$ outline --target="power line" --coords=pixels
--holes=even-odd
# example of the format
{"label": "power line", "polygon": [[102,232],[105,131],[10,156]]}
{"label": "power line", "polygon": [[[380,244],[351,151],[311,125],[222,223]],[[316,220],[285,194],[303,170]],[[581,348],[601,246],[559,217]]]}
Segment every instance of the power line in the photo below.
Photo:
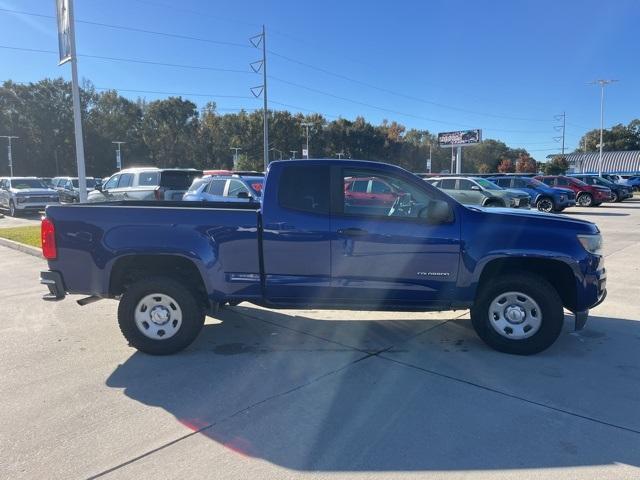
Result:
{"label": "power line", "polygon": [[271,50],[268,53],[285,60],[335,77],[373,89],[407,99],[447,109],[481,116],[520,121],[541,122],[547,122],[551,119],[526,118],[495,114],[475,111],[428,100],[418,97],[401,93],[393,90],[377,86],[370,83],[355,79],[345,75],[331,71],[327,69],[315,66],[305,62],[292,58]]}
{"label": "power line", "polygon": [[[86,54],[78,54],[77,56],[85,58],[132,63],[179,68],[188,69],[215,71],[230,73],[235,73],[250,74],[251,72],[247,70],[232,69],[217,67],[194,65],[178,64],[137,59]],[[0,48],[5,49],[20,51],[34,52],[39,53],[58,54],[58,52],[53,50],[35,49],[31,48],[7,46],[8,45],[0,45]]]}
{"label": "power line", "polygon": [[[76,19],[76,23],[84,24],[140,33],[155,35],[194,41],[244,48],[250,48],[244,44],[219,40],[172,33],[126,26],[86,20]],[[16,14],[51,19],[55,19],[55,16],[17,10],[2,8],[0,8],[0,12],[4,12]]]}
{"label": "power line", "polygon": [[[444,121],[391,109],[356,100],[350,98],[337,95],[283,79],[269,75],[269,78],[285,84],[330,97],[374,109],[394,114],[428,121],[443,124],[469,128],[475,128],[475,125],[464,124]],[[545,131],[514,130],[491,128],[486,128],[488,130],[517,133],[548,133]]]}
{"label": "power line", "polygon": [[[539,122],[546,122],[550,119],[528,118],[482,112],[467,109],[428,100],[418,97],[401,93],[393,90],[381,87],[320,67],[290,57],[268,49],[270,54],[288,61],[335,77],[350,82],[399,97],[442,108],[480,116],[518,121]],[[97,26],[135,32],[210,43],[238,47],[251,48],[243,44],[165,32],[111,24],[101,22],[82,20],[76,20],[76,22]],[[54,16],[16,10],[0,8],[0,11],[46,18],[55,18]],[[138,0],[139,2],[169,8],[174,7],[156,2]],[[185,9],[180,9],[194,14],[198,12]],[[219,69],[222,71],[241,72],[227,69]],[[138,61],[137,63],[143,63],[160,64],[151,62]],[[114,60],[114,58],[92,57]],[[179,66],[172,64],[162,64],[169,66]],[[133,61],[129,59],[120,61]]]}

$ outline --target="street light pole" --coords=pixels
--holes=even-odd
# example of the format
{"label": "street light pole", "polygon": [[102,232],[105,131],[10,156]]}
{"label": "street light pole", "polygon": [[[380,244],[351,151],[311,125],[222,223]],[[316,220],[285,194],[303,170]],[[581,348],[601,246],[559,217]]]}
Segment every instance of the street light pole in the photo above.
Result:
{"label": "street light pole", "polygon": [[119,170],[122,170],[122,164],[121,149],[121,145],[125,143],[127,143],[123,141],[112,141],[112,144],[116,144],[117,145],[116,156],[116,165]]}
{"label": "street light pole", "polygon": [[309,122],[305,122],[301,123],[301,125],[306,128],[306,158],[308,159],[310,158],[309,145],[309,127],[313,125],[313,123]]}
{"label": "street light pole", "polygon": [[338,159],[342,159],[342,157],[344,154],[344,152],[337,152],[336,154],[338,158]]}
{"label": "street light pole", "polygon": [[600,139],[599,148],[598,171],[598,175],[602,178],[602,169],[603,141],[603,134],[604,112],[604,92],[605,86],[612,83],[617,82],[617,80],[609,79],[600,79],[592,81],[591,84],[596,84],[600,85],[601,89],[600,110]]}
{"label": "street light pole", "polygon": [[4,136],[0,136],[0,138],[6,138],[8,141],[7,153],[8,155],[8,165],[10,169],[10,176],[13,177],[13,172],[12,151],[12,139],[17,139],[20,137],[16,136],[6,136],[2,135]]}
{"label": "street light pole", "polygon": [[237,162],[238,160],[238,151],[242,149],[239,147],[230,147],[230,150],[234,150],[233,165],[233,170],[237,170],[238,168]]}

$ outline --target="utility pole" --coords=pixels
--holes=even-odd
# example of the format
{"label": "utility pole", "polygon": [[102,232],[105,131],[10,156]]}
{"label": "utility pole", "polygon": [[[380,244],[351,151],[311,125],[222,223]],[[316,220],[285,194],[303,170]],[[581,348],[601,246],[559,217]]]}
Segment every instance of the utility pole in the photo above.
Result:
{"label": "utility pole", "polygon": [[607,79],[599,79],[589,83],[593,85],[598,84],[601,88],[600,111],[600,137],[599,148],[598,171],[598,175],[602,178],[602,167],[603,141],[603,134],[604,112],[604,87],[619,80]]}
{"label": "utility pole", "polygon": [[310,158],[309,145],[309,127],[314,125],[310,122],[304,122],[300,125],[306,128],[306,158],[308,159]]}
{"label": "utility pole", "polygon": [[428,173],[431,173],[432,171],[432,146],[430,142],[429,147],[429,158],[427,164],[427,169]]}
{"label": "utility pole", "polygon": [[242,149],[243,148],[237,147],[230,147],[230,150],[234,150],[233,163],[233,170],[237,170],[238,168],[238,164],[237,166],[238,160],[238,151]]}
{"label": "utility pole", "polygon": [[6,138],[8,141],[7,153],[8,157],[8,164],[10,171],[10,176],[13,177],[13,172],[12,151],[12,139],[16,139],[20,138],[17,136],[13,136],[7,135],[9,136],[2,135],[0,138]]}
{"label": "utility pole", "polygon": [[297,151],[295,150],[293,150],[289,152],[292,154],[291,160],[292,158],[292,160],[296,159],[296,155]]}
{"label": "utility pole", "polygon": [[57,1],[57,13],[60,55],[60,66],[70,60],[72,73],[72,96],[74,119],[74,128],[77,166],[79,193],[79,202],[84,203],[87,199],[86,174],[85,168],[84,147],[82,128],[80,96],[79,92],[76,49],[75,40],[75,33],[73,0],[66,0],[66,4],[68,8],[64,8],[65,2]]}
{"label": "utility pole", "polygon": [[116,165],[119,170],[123,169],[122,168],[121,146],[121,145],[127,143],[123,141],[112,141],[112,143],[117,145],[116,154]]}
{"label": "utility pole", "polygon": [[565,151],[565,140],[566,118],[566,112],[562,112],[564,113],[554,116],[554,120],[558,121],[562,120],[562,125],[553,126],[556,131],[562,131],[561,137],[554,137],[554,140],[558,139],[559,141],[561,138],[561,151],[563,158]]}
{"label": "utility pole", "polygon": [[266,35],[266,30],[263,23],[262,29],[262,33],[250,38],[251,43],[256,49],[262,44],[262,59],[252,63],[250,65],[254,72],[258,73],[261,68],[263,75],[263,84],[260,86],[251,88],[252,93],[257,99],[262,93],[263,99],[263,153],[264,171],[266,172],[269,162],[268,119],[267,79]]}

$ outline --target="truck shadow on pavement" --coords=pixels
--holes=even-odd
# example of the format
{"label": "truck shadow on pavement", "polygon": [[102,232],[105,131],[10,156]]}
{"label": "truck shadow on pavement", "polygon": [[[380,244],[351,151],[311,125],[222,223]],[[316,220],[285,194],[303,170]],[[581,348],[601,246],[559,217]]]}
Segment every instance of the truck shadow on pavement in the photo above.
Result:
{"label": "truck shadow on pavement", "polygon": [[[467,320],[359,320],[350,312],[339,312],[329,321],[245,306],[224,309],[218,323],[207,324],[197,341],[185,353],[157,358],[136,352],[110,375],[106,383],[137,402],[169,411],[183,426],[224,446],[232,455],[259,458],[285,468],[304,471],[380,471],[481,470],[566,467],[615,464],[640,465],[640,321],[592,317],[583,332],[570,332],[569,317],[561,338],[549,350],[532,357],[511,356],[492,351],[476,337]],[[199,451],[188,450],[201,463],[209,452],[215,464],[216,449],[199,442]],[[147,455],[161,455],[163,446]]]}

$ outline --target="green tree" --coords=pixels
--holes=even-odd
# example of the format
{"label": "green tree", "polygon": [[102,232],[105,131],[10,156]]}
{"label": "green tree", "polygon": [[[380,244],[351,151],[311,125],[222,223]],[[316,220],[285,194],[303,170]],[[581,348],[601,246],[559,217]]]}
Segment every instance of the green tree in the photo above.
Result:
{"label": "green tree", "polygon": [[569,167],[566,157],[560,156],[556,156],[551,160],[547,162],[542,164],[542,169],[545,175],[561,175],[565,174]]}

